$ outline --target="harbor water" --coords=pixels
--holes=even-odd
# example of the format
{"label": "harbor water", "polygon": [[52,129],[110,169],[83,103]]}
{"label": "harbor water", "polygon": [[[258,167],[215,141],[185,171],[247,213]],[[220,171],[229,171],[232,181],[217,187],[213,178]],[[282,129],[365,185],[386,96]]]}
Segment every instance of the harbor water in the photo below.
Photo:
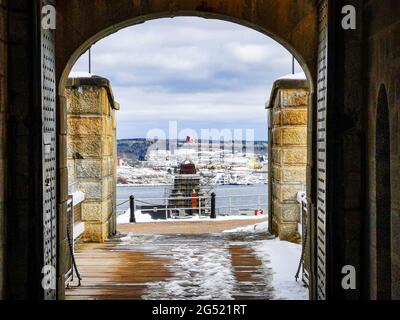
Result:
{"label": "harbor water", "polygon": [[[216,186],[213,191],[216,193],[216,208],[217,214],[229,214],[233,215],[248,214],[253,214],[257,210],[263,210],[265,214],[267,212],[268,194],[268,184],[258,184],[256,185],[224,185]],[[171,186],[117,186],[117,204],[127,201],[132,194],[135,197],[137,205],[149,203],[162,206],[165,202],[163,198],[168,197]],[[129,207],[129,202],[117,207],[118,214],[124,213]]]}

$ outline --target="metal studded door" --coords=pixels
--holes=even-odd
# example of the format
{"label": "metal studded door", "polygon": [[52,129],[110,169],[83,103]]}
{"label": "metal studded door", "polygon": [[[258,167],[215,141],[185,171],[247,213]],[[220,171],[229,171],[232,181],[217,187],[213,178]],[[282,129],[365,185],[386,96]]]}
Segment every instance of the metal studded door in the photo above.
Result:
{"label": "metal studded door", "polygon": [[[43,230],[43,266],[43,279],[44,300],[56,299],[57,237],[56,204],[56,92],[55,69],[54,30],[48,29],[44,29],[41,25],[40,29],[41,51],[41,88],[42,122],[43,144],[42,152],[43,167]],[[42,8],[47,5],[54,5],[54,1],[50,0],[41,0],[40,4]]]}
{"label": "metal studded door", "polygon": [[326,165],[327,111],[327,81],[328,71],[327,67],[328,51],[328,0],[319,0],[319,33],[318,56],[318,73],[317,96],[317,115],[317,157],[317,208],[316,253],[316,284],[317,290],[316,295],[318,300],[326,300],[326,207],[326,177],[327,169]]}

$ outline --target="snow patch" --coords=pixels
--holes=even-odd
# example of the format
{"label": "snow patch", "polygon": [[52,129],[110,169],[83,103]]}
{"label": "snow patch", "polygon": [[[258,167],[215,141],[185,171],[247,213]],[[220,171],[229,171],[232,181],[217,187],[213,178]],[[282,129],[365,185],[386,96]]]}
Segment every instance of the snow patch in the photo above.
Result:
{"label": "snow patch", "polygon": [[[142,213],[142,210],[136,210],[135,213],[136,223],[153,223],[178,222],[176,223],[183,222],[188,222],[211,221],[225,221],[248,220],[255,220],[254,222],[261,220],[266,218],[266,216],[248,216],[244,215],[236,216],[219,216],[218,215],[216,219],[212,219],[207,216],[201,217],[197,215],[195,216],[189,216],[182,219],[155,220],[153,220],[150,214]],[[125,213],[117,217],[117,224],[130,224],[130,208],[124,212]],[[258,226],[257,230],[260,228]]]}
{"label": "snow patch", "polygon": [[88,72],[70,72],[69,77],[70,78],[90,78],[94,76],[94,75]]}
{"label": "snow patch", "polygon": [[302,249],[301,245],[279,240],[280,239],[266,240],[259,241],[253,246],[256,253],[264,262],[268,267],[272,268],[273,274],[273,279],[272,284],[274,288],[274,299],[279,300],[309,300],[309,295],[308,290],[300,280],[296,283],[295,276],[299,263]]}
{"label": "snow patch", "polygon": [[[154,222],[154,221],[150,215],[142,213],[140,210],[136,210],[135,212],[135,216],[136,222],[142,223],[147,222]],[[128,209],[124,214],[117,217],[117,223],[120,224],[129,224],[130,222],[130,209]]]}
{"label": "snow patch", "polygon": [[[266,268],[271,268],[273,273],[273,278],[272,285],[274,289],[274,299],[279,300],[308,300],[309,298],[308,290],[301,281],[296,282],[295,277],[298,267],[301,255],[302,247],[301,245],[279,240],[279,238],[269,240],[260,240],[251,244],[257,256],[263,261]],[[257,233],[268,232],[268,222],[264,222],[258,224],[224,231],[224,233]]]}
{"label": "snow patch", "polygon": [[263,222],[258,224],[241,227],[229,230],[226,230],[222,232],[226,234],[233,233],[256,233],[267,232],[268,230],[268,224],[267,222]]}
{"label": "snow patch", "polygon": [[[191,241],[188,238],[187,241],[176,241],[173,247],[168,248],[169,256],[172,261],[168,268],[180,276],[170,278],[165,281],[151,283],[142,295],[142,299],[147,300],[183,300],[187,299],[196,300],[233,300],[232,294],[234,290],[236,282],[231,265],[229,252],[226,245],[216,247],[214,241],[206,240],[202,241],[200,246],[198,240]],[[126,237],[121,239],[123,244],[134,244],[141,247],[150,241],[155,242],[160,242],[164,241],[163,236],[139,236],[132,233]],[[153,287],[157,287],[156,291]]]}
{"label": "snow patch", "polygon": [[289,74],[284,76],[277,79],[278,80],[307,80],[307,78],[304,72],[299,72],[301,73]]}

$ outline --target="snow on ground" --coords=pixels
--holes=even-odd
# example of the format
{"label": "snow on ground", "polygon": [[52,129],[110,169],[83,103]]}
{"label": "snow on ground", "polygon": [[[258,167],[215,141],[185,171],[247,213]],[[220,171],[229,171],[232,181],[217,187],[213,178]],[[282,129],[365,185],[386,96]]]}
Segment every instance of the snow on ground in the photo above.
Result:
{"label": "snow on ground", "polygon": [[[136,210],[135,213],[136,222],[139,223],[160,222],[158,223],[167,222],[189,222],[208,221],[213,220],[208,217],[190,216],[183,219],[154,220],[152,219],[150,214],[143,213],[139,210]],[[237,216],[216,216],[218,217],[212,221],[219,221],[242,220],[252,220],[250,219],[258,220],[266,218],[266,216],[249,216],[239,215]],[[126,224],[130,223],[130,208],[123,214],[117,217],[117,224]]]}
{"label": "snow on ground", "polygon": [[[300,279],[297,283],[295,277],[299,263],[302,249],[301,245],[279,240],[279,238],[269,240],[261,240],[257,241],[252,245],[256,253],[263,261],[267,267],[272,269],[273,273],[273,280],[272,284],[274,288],[274,298],[277,300],[309,300],[308,289],[306,289]],[[263,222],[252,226],[247,226],[231,230],[223,231],[226,233],[255,233],[266,232],[268,228],[267,222]]]}
{"label": "snow on ground", "polygon": [[233,233],[256,233],[267,232],[268,228],[268,224],[267,222],[263,222],[255,225],[251,225],[243,227],[235,228],[236,229],[226,230],[222,232],[226,234]]}
{"label": "snow on ground", "polygon": [[[183,270],[186,275],[185,279],[172,279],[166,282],[159,283],[162,289],[157,290],[158,295],[161,291],[165,291],[165,295],[173,300],[192,295],[193,299],[200,300],[210,300],[215,299],[224,300],[228,300],[232,299],[231,293],[235,284],[235,279],[231,267],[231,263],[228,255],[228,251],[222,248],[208,248],[207,253],[197,256],[196,248],[184,247],[179,247],[171,250],[172,256],[175,261],[173,268]],[[144,295],[143,299],[157,299],[157,296],[152,296],[155,291],[151,290]]]}
{"label": "snow on ground", "polygon": [[[199,238],[182,238],[177,237],[172,247],[168,247],[172,262],[169,268],[178,275],[163,281],[150,284],[141,297],[145,300],[179,300],[183,299],[204,300],[232,300],[232,295],[236,281],[232,270],[229,252],[226,246],[227,244],[216,246],[215,241]],[[131,234],[121,240],[125,244],[134,244],[141,247],[141,241],[147,242],[142,236]],[[147,238],[148,242],[154,236],[155,248],[160,245],[166,237],[152,235]],[[152,286],[158,287],[154,290]],[[152,249],[147,246],[147,250]]]}
{"label": "snow on ground", "polygon": [[[141,223],[150,222],[154,222],[154,221],[149,214],[143,214],[140,210],[136,210],[135,212],[135,216],[136,222]],[[120,224],[125,224],[130,223],[130,210],[128,209],[125,213],[117,217],[117,223]]]}
{"label": "snow on ground", "polygon": [[275,290],[275,300],[309,300],[308,289],[303,284],[301,280],[296,283],[295,276],[299,264],[301,253],[301,245],[296,244],[285,241],[281,241],[277,238],[272,240],[266,240],[258,241],[254,246],[257,255],[268,265],[272,268],[273,274],[273,282],[272,284]]}
{"label": "snow on ground", "polygon": [[[236,281],[233,273],[228,248],[227,250],[228,241],[216,246],[214,241],[207,241],[195,238],[179,238],[176,243],[169,248],[173,262],[170,267],[183,277],[169,279],[152,285],[156,285],[158,289],[154,290],[149,289],[144,294],[143,299],[180,299],[190,297],[194,299],[232,299]],[[272,270],[273,276],[272,283],[274,300],[308,300],[308,289],[304,287],[302,281],[296,282],[295,277],[300,259],[302,246],[300,245],[276,239],[269,240],[244,240],[243,242],[254,249],[255,253],[264,263],[264,268]],[[253,225],[224,231],[225,234],[233,233],[250,234],[261,234],[267,231],[268,224],[263,222]],[[142,247],[141,242],[148,241],[147,237],[152,237],[150,243],[163,241],[161,236],[152,235],[146,236],[131,234],[120,240],[125,244],[130,244]],[[140,211],[135,215],[138,221],[148,222],[149,215],[143,215]],[[117,219],[119,223],[129,222],[129,211]],[[220,217],[225,218],[250,218],[248,217]]]}

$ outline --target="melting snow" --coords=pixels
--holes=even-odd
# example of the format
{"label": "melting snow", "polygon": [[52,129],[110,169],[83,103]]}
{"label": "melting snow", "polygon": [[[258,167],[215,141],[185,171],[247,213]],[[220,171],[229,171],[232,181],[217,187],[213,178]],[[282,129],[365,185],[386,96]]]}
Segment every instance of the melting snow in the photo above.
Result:
{"label": "melting snow", "polygon": [[[210,300],[233,299],[237,282],[234,275],[228,248],[231,242],[227,241],[218,241],[218,246],[211,235],[207,238],[189,237],[175,237],[172,244],[166,240],[165,236],[129,234],[126,238],[121,239],[124,245],[130,244],[154,254],[161,248],[163,254],[167,249],[170,254],[172,262],[168,267],[178,275],[165,281],[150,283],[148,288],[144,293],[143,298],[151,300],[187,299],[200,300]],[[301,254],[301,245],[295,244],[277,239],[267,240],[252,240],[248,239],[240,242],[253,248],[256,255],[263,261],[265,270],[272,271],[273,277],[272,281],[273,293],[273,298],[277,300],[308,300],[308,290],[301,281],[296,282],[295,277]],[[244,234],[259,234],[266,233],[267,223],[263,222],[255,225],[225,231],[225,234],[237,233]],[[136,218],[141,218],[139,213]],[[151,289],[156,286],[157,290]]]}
{"label": "melting snow", "polygon": [[280,300],[309,300],[308,290],[300,280],[296,282],[295,277],[300,259],[301,253],[301,245],[295,244],[277,239],[272,240],[267,240],[257,241],[254,247],[257,255],[268,265],[273,269],[273,280],[272,284],[275,290],[275,299]]}
{"label": "melting snow", "polygon": [[[200,300],[233,300],[232,295],[236,281],[232,270],[229,252],[227,248],[227,243],[221,246],[216,247],[213,239],[207,239],[177,238],[176,242],[173,247],[168,249],[170,253],[173,263],[169,266],[170,270],[177,273],[180,277],[174,277],[165,281],[152,283],[147,290],[143,293],[142,298],[146,300],[179,300],[183,299]],[[140,236],[131,234],[127,237],[120,239],[125,243],[140,245],[140,241],[145,240]],[[156,238],[153,240],[162,242],[163,238]],[[156,290],[152,289],[155,285]]]}
{"label": "melting snow", "polygon": [[243,227],[235,228],[237,229],[225,230],[223,233],[227,234],[232,233],[256,233],[267,232],[268,228],[268,224],[267,222],[263,222],[255,225],[251,225]]}
{"label": "melting snow", "polygon": [[[135,210],[135,218],[138,223],[155,222],[160,222],[158,223],[167,222],[192,222],[205,221],[209,221],[212,219],[209,217],[189,216],[182,219],[155,220],[152,219],[150,214],[143,213],[139,210]],[[218,221],[241,220],[250,220],[254,219],[254,222],[257,222],[257,220],[265,219],[267,215],[261,216],[263,215],[253,216],[241,215],[235,216],[231,216],[216,216],[218,217],[212,221]],[[123,214],[117,217],[117,224],[126,224],[130,223],[130,208]],[[253,227],[255,226],[250,226]]]}
{"label": "melting snow", "polygon": [[[263,240],[255,241],[252,245],[258,257],[264,261],[266,267],[272,269],[273,273],[273,279],[272,284],[274,288],[274,298],[277,300],[309,300],[308,290],[300,280],[296,283],[295,276],[299,263],[302,249],[301,245],[279,240],[279,238],[270,240]],[[264,222],[258,224],[225,231],[225,233],[256,233],[267,232],[268,228],[268,222]]]}

